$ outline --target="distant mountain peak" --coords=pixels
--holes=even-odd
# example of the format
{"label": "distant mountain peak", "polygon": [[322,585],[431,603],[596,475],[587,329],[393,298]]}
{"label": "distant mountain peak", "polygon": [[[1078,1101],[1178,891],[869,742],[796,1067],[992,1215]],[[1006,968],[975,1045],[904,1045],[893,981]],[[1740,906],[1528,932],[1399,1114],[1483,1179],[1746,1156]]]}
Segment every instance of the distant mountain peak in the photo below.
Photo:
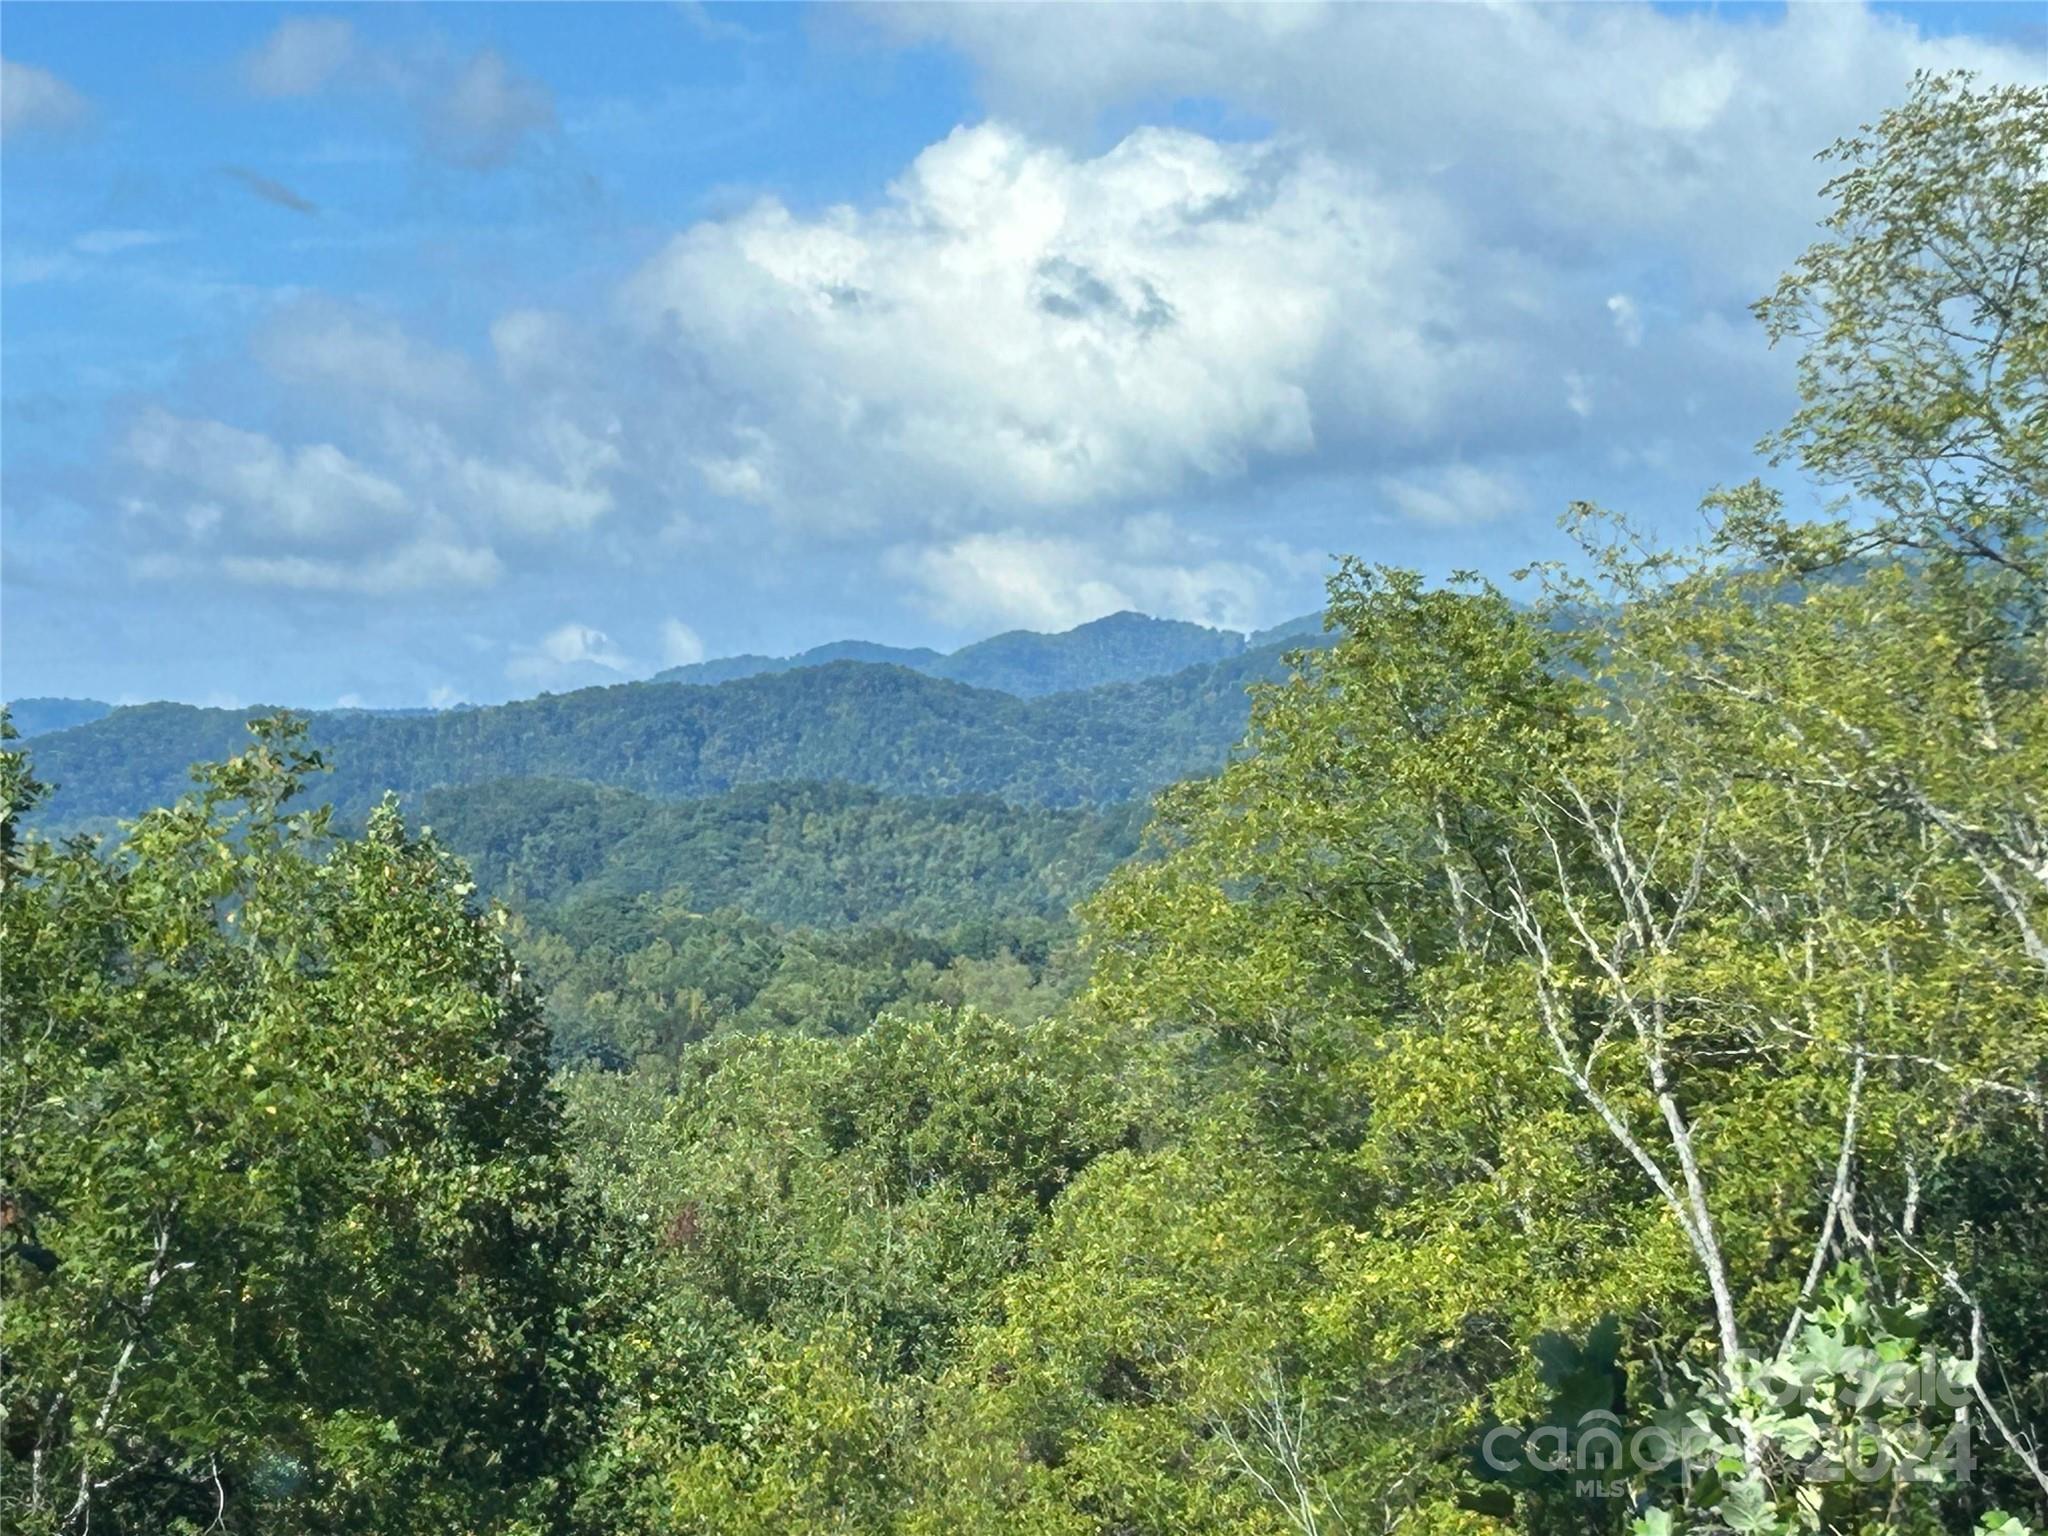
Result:
{"label": "distant mountain peak", "polygon": [[1155,617],[1134,610],[1124,609],[1080,624],[1060,633],[1068,636],[1086,633],[1096,633],[1113,630],[1150,629],[1164,629],[1222,634],[1235,632],[1215,629],[1190,621]]}
{"label": "distant mountain peak", "polygon": [[949,653],[853,640],[834,641],[787,657],[743,656],[711,660],[658,673],[652,681],[706,685],[852,660],[893,665],[929,675],[1027,698],[1170,675],[1190,667],[1229,660],[1249,647],[1245,635],[1184,620],[1156,618],[1133,610],[1121,610],[1052,634],[1019,628],[992,636]]}

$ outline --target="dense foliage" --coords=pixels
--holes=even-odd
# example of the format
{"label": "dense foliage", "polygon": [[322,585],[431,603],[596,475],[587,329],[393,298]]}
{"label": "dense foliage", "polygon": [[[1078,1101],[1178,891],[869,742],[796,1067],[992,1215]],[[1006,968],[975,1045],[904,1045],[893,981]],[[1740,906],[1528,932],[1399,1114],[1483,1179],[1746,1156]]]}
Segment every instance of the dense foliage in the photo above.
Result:
{"label": "dense foliage", "polygon": [[1104,812],[1020,807],[992,798],[899,798],[844,784],[760,785],[694,801],[658,802],[627,792],[561,780],[505,780],[427,794],[420,813],[444,844],[466,859],[483,889],[517,907],[657,892],[702,911],[731,907],[785,926],[829,927],[883,922],[921,929],[944,928],[970,919],[1065,918],[1137,845],[1143,808],[1123,805]]}
{"label": "dense foliage", "polygon": [[[1541,574],[1541,602],[1346,561],[1330,584],[1331,642],[1258,691],[1243,751],[1160,799],[1147,847],[1086,904],[1079,956],[1047,907],[1090,878],[1116,820],[782,785],[696,808],[531,781],[437,803],[524,912],[483,918],[453,861],[381,808],[354,842],[283,810],[300,749],[273,729],[108,854],[17,835],[37,788],[11,753],[4,836],[8,1512],[27,1530],[543,1530],[579,1536],[813,1532],[884,1536],[1321,1536],[1325,1533],[1994,1533],[2048,1526],[2048,93],[1932,79],[1839,156],[1827,233],[1759,311],[1773,339],[1800,347],[1803,408],[1770,450],[1850,496],[1833,518],[1793,521],[1762,481],[1715,494],[1704,549],[1659,550],[1592,507],[1573,512],[1583,561]],[[1028,736],[1025,721],[1220,719],[1225,669],[1029,705],[888,668],[835,666],[705,689],[621,689],[361,732],[358,782],[453,783],[462,762],[539,773],[602,741],[615,783],[700,789],[773,759],[820,770],[943,704],[956,730],[839,777],[930,790],[971,742],[1019,798],[1102,800],[1103,739]],[[842,709],[840,734],[726,702],[720,746],[668,752],[712,696]],[[819,920],[883,912],[908,925],[802,930],[694,904],[696,888]],[[983,857],[1009,912],[964,924],[942,863]],[[550,1090],[538,1014],[497,923],[545,984],[566,1067]],[[75,770],[121,736],[53,736]],[[702,874],[662,885],[667,848]]]}
{"label": "dense foliage", "polygon": [[7,1466],[0,1502],[9,1531],[199,1532],[232,1514],[235,1530],[434,1531],[531,1528],[551,1507],[550,1369],[564,1279],[563,1164],[541,1012],[493,922],[475,913],[461,868],[384,809],[356,841],[333,839],[326,812],[287,812],[308,760],[287,730],[264,728],[252,749],[206,773],[199,793],[137,821],[113,856],[15,838],[15,822],[39,792],[19,754],[7,753],[0,860],[0,1011],[4,1011],[4,1392]]}
{"label": "dense foliage", "polygon": [[655,802],[621,791],[562,781],[510,780],[428,795],[424,812],[441,842],[466,857],[482,886],[518,912],[514,933],[521,958],[548,994],[558,1057],[620,1064],[648,1058],[671,1063],[683,1046],[719,1032],[770,1029],[825,1035],[853,1034],[887,1008],[932,1003],[974,1005],[1021,1024],[1045,1017],[1074,993],[1082,978],[1069,912],[1136,848],[1142,808],[1060,811],[1011,806],[994,799],[901,799],[846,785],[763,785],[699,801]]}
{"label": "dense foliage", "polygon": [[857,1033],[885,1009],[918,1004],[976,1005],[1021,1024],[1047,1017],[1078,990],[1083,974],[1068,923],[1030,919],[965,922],[949,929],[920,932],[880,924],[835,930],[785,929],[730,907],[700,914],[660,895],[595,900],[538,910],[514,923],[519,953],[547,994],[558,1056],[617,1065],[648,1059],[673,1063],[685,1046],[723,1032],[770,1030],[838,1037]]}

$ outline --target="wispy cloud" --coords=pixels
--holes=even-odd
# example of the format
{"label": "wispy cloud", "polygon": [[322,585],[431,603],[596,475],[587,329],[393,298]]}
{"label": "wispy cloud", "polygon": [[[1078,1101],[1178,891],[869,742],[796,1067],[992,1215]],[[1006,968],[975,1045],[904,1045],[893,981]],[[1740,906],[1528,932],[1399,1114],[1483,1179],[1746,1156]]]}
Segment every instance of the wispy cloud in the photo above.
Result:
{"label": "wispy cloud", "polygon": [[1405,477],[1383,477],[1379,485],[1382,495],[1400,517],[1413,522],[1440,527],[1491,523],[1516,511],[1524,501],[1520,488],[1510,476],[1455,462],[1431,473]]}
{"label": "wispy cloud", "polygon": [[72,249],[86,256],[107,256],[129,250],[149,247],[168,243],[178,237],[167,232],[142,229],[102,229],[87,232],[72,241]]}
{"label": "wispy cloud", "polygon": [[11,139],[27,135],[58,134],[83,126],[93,116],[90,102],[72,86],[47,70],[8,59],[0,59],[0,137]]}
{"label": "wispy cloud", "polygon": [[518,647],[506,668],[507,678],[544,685],[576,681],[584,682],[616,680],[638,669],[638,664],[618,648],[604,631],[580,622],[568,622],[555,628],[533,645]]}
{"label": "wispy cloud", "polygon": [[429,46],[398,48],[365,42],[348,20],[330,17],[291,17],[239,62],[243,85],[255,97],[278,100],[342,93],[367,104],[395,98],[410,117],[421,152],[446,163],[475,170],[492,170],[507,164],[528,139],[557,127],[553,96],[544,83],[519,71],[497,50],[485,47],[463,58]]}
{"label": "wispy cloud", "polygon": [[319,92],[353,61],[356,55],[355,30],[348,20],[331,17],[291,17],[281,23],[265,41],[243,58],[241,69],[244,84],[253,94],[268,98],[304,97]]}

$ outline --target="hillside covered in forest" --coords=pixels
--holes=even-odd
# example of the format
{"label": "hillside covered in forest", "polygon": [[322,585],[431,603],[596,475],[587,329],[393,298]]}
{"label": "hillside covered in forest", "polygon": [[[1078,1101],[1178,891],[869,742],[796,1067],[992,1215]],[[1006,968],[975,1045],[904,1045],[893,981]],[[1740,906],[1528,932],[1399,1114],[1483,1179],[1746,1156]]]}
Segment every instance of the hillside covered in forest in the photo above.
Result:
{"label": "hillside covered in forest", "polygon": [[[1292,638],[1164,676],[1027,699],[874,663],[844,661],[706,686],[656,682],[624,684],[491,706],[402,715],[340,710],[310,714],[311,738],[335,769],[321,789],[347,814],[359,815],[388,790],[404,796],[510,776],[581,780],[665,798],[700,796],[772,780],[836,781],[910,795],[993,795],[1016,803],[1059,806],[1120,803],[1220,765],[1248,719],[1250,686],[1281,677]],[[152,704],[117,709],[100,719],[37,739],[40,770],[64,790],[60,814],[74,822],[130,816],[183,790],[187,764],[233,753],[250,718],[275,711]]]}

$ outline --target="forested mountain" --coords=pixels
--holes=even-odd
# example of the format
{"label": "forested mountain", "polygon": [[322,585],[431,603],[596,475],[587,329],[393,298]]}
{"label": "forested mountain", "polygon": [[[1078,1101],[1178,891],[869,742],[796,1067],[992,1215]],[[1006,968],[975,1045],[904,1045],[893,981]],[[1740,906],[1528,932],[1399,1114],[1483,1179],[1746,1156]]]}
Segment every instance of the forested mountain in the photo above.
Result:
{"label": "forested mountain", "polygon": [[1013,1019],[1040,1018],[1066,999],[1080,979],[1069,912],[1135,851],[1146,808],[1136,803],[1101,811],[1023,808],[992,798],[893,797],[848,785],[762,784],[699,800],[659,802],[619,790],[559,780],[503,780],[428,793],[421,812],[440,842],[464,856],[481,887],[519,912],[520,953],[546,990],[560,1058],[626,1064],[649,1056],[670,1061],[682,1046],[723,1030],[780,1029],[839,1035],[862,1027],[884,1008],[919,1004],[980,1005]]}
{"label": "forested mountain", "polygon": [[111,712],[115,706],[98,700],[57,697],[31,697],[13,701],[7,706],[16,729],[22,737],[31,737],[80,725],[102,718]]}
{"label": "forested mountain", "polygon": [[1021,630],[1002,633],[947,654],[854,641],[834,642],[785,658],[740,655],[673,668],[655,675],[654,681],[716,683],[753,675],[821,666],[842,660],[884,662],[973,686],[1029,697],[1168,675],[1192,666],[1231,659],[1250,649],[1292,638],[1298,643],[1320,627],[1320,615],[1294,621],[1248,639],[1240,633],[1122,611],[1057,634]]}
{"label": "forested mountain", "polygon": [[1135,850],[1145,811],[1139,803],[1104,810],[1023,808],[991,797],[896,797],[845,784],[761,784],[702,799],[660,802],[621,790],[562,780],[512,779],[430,791],[419,813],[446,845],[466,858],[483,890],[524,907],[664,891],[672,903],[704,911],[730,907],[779,925],[822,927],[885,923],[933,932],[971,919],[1064,918]]}
{"label": "forested mountain", "polygon": [[1192,666],[1229,660],[1246,651],[1245,637],[1236,632],[1122,611],[1056,635],[1016,630],[971,644],[934,663],[933,674],[979,687],[995,689],[1027,697],[1168,675]]}
{"label": "forested mountain", "polygon": [[[1014,802],[1058,806],[1121,803],[1220,764],[1249,716],[1248,685],[1280,675],[1285,646],[1272,646],[1166,677],[1026,700],[889,666],[844,662],[706,687],[655,683],[623,684],[487,707],[408,716],[335,711],[313,715],[311,739],[336,770],[321,788],[346,815],[360,815],[388,789],[404,796],[510,776],[579,779],[665,798],[700,796],[769,780],[831,780],[913,795],[995,795]],[[101,720],[44,737],[38,744],[39,771],[64,790],[55,812],[68,824],[131,815],[182,791],[189,762],[222,758],[238,748],[246,719],[265,712],[154,704],[117,710]]]}
{"label": "forested mountain", "polygon": [[902,666],[914,671],[930,673],[945,654],[930,649],[896,647],[874,642],[848,640],[832,642],[783,658],[748,653],[672,667],[655,674],[649,681],[710,685],[761,675],[828,665],[837,661],[856,661]]}

